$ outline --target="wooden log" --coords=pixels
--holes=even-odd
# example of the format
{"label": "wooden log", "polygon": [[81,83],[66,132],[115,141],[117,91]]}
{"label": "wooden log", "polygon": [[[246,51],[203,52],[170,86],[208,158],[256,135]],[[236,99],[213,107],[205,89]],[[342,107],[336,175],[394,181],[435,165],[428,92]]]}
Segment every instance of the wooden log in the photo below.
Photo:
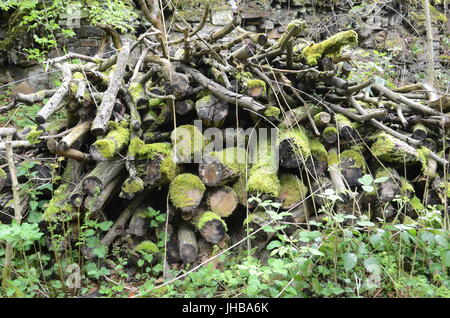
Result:
{"label": "wooden log", "polygon": [[223,123],[228,115],[228,103],[218,98],[213,95],[207,95],[196,101],[195,106],[198,116],[207,127],[220,127]]}
{"label": "wooden log", "polygon": [[77,160],[78,161],[90,161],[91,159],[90,155],[87,154],[73,148],[70,148],[65,151],[59,151],[58,148],[58,143],[55,139],[51,138],[49,139],[48,139],[46,144],[49,151],[54,154],[64,157]]}
{"label": "wooden log", "polygon": [[178,115],[185,115],[191,112],[195,108],[195,104],[192,100],[188,99],[184,100],[175,102],[175,110]]}
{"label": "wooden log", "polygon": [[[14,141],[10,141],[12,148],[28,148],[32,147],[32,144],[27,140],[12,140]],[[6,142],[0,142],[0,150],[6,150]]]}
{"label": "wooden log", "polygon": [[[95,215],[98,215],[107,204],[112,198],[114,194],[118,192],[120,188],[117,186],[121,183],[121,178],[119,177],[113,180],[106,185],[102,191],[98,195],[94,196],[90,195],[85,198],[83,204],[84,208],[91,212]],[[80,182],[79,184],[81,189],[82,182]],[[72,202],[72,195],[69,200]]]}
{"label": "wooden log", "polygon": [[245,149],[237,147],[232,147],[230,148],[225,148],[224,150],[210,153],[202,157],[202,161],[199,166],[198,174],[204,184],[208,186],[220,186],[237,180],[245,171],[245,167],[247,156]]}
{"label": "wooden log", "polygon": [[332,117],[331,116],[329,113],[325,112],[321,111],[323,112],[320,112],[315,115],[314,116],[314,121],[318,128],[319,127],[323,127],[327,126],[330,122]]}
{"label": "wooden log", "polygon": [[169,197],[173,205],[177,208],[184,212],[189,212],[195,210],[200,204],[203,198],[204,193],[206,189],[205,185],[202,182],[197,176],[189,173],[185,173],[177,176],[171,181],[169,188]]}
{"label": "wooden log", "polygon": [[[344,179],[345,183],[345,187],[349,187],[351,188],[360,185],[358,181],[367,170],[367,166],[363,155],[359,152],[355,150],[345,150],[339,154],[333,150],[333,151],[330,150],[328,158],[328,164],[340,170],[340,173]],[[337,181],[337,178],[334,180]]]}
{"label": "wooden log", "polygon": [[256,112],[263,111],[266,107],[265,105],[261,104],[252,98],[244,95],[235,93],[216,83],[205,76],[198,71],[194,69],[184,65],[180,65],[181,69],[192,76],[200,85],[209,90],[212,94],[228,103],[233,104],[237,103],[238,106],[252,110]]}
{"label": "wooden log", "polygon": [[341,114],[336,114],[335,117],[335,121],[338,132],[340,137],[347,141],[351,141],[355,139],[358,139],[358,135],[355,129],[353,128],[352,123],[348,118]]}
{"label": "wooden log", "polygon": [[307,172],[314,178],[320,178],[324,177],[327,173],[328,165],[328,160],[327,151],[323,144],[319,140],[315,139],[309,139],[309,146],[311,151],[311,155],[309,156],[305,162],[305,167]]}
{"label": "wooden log", "polygon": [[372,154],[376,157],[383,161],[395,164],[401,165],[405,164],[409,165],[413,163],[417,163],[419,160],[419,155],[416,149],[405,142],[391,135],[384,132],[382,132],[377,136],[377,140],[372,144],[371,149]]}
{"label": "wooden log", "polygon": [[90,129],[92,123],[90,121],[86,121],[81,123],[75,127],[65,136],[58,142],[57,150],[62,152],[67,150],[73,146],[75,142],[84,136]]}
{"label": "wooden log", "polygon": [[334,144],[338,139],[338,131],[336,127],[332,126],[327,126],[323,131],[321,136],[324,141],[328,144]]}
{"label": "wooden log", "polygon": [[178,233],[179,253],[183,263],[192,263],[196,260],[198,253],[198,246],[196,237],[194,232],[188,224],[183,223],[179,226]]}
{"label": "wooden log", "polygon": [[80,181],[84,172],[84,163],[77,161],[73,159],[69,159],[62,176],[63,183],[54,191],[52,198],[49,202],[47,207],[43,215],[43,220],[50,222],[70,221],[76,217],[77,211],[69,202],[68,194],[74,189],[76,184]]}
{"label": "wooden log", "polygon": [[109,133],[104,138],[100,139],[93,143],[90,147],[90,154],[93,159],[97,161],[104,161],[108,160],[112,158],[127,146],[130,140],[130,131],[127,127],[129,122],[123,121],[119,123],[111,121],[108,124]]}
{"label": "wooden log", "polygon": [[46,98],[48,98],[54,95],[57,91],[57,89],[54,89],[50,90],[42,90],[35,93],[30,94],[26,94],[18,93],[13,97],[16,102],[22,102],[26,104],[31,105],[36,103],[41,102]]}
{"label": "wooden log", "polygon": [[93,196],[97,194],[101,193],[108,183],[109,183],[118,176],[125,168],[125,164],[123,159],[117,159],[113,161],[109,161],[101,162],[83,179],[82,184],[82,190],[87,194]]}
{"label": "wooden log", "polygon": [[147,217],[146,218],[147,212],[147,207],[145,206],[140,206],[132,216],[128,226],[127,232],[130,234],[143,238],[146,237],[149,231],[150,227],[149,221]]}
{"label": "wooden log", "polygon": [[339,165],[339,160],[337,148],[331,148],[328,152],[328,159],[329,173],[331,181],[333,185],[334,190],[336,194],[340,195],[343,200],[348,199],[346,195],[342,195],[347,189],[344,179],[345,180],[341,172]]}
{"label": "wooden log", "polygon": [[226,217],[232,214],[236,208],[238,204],[238,200],[237,196],[235,192],[232,188],[227,186],[222,186],[224,187],[219,187],[215,188],[208,194],[207,199],[207,203],[211,211],[221,217]]}
{"label": "wooden log", "polygon": [[48,118],[64,106],[63,101],[69,91],[69,86],[72,76],[71,69],[69,64],[64,64],[62,67],[63,76],[63,80],[62,84],[58,89],[41,109],[37,114],[35,119],[37,123],[42,124],[46,122]]}
{"label": "wooden log", "polygon": [[[142,193],[134,198],[125,209],[107,232],[100,241],[101,245],[105,246],[107,248],[110,246],[117,236],[121,235],[124,232],[126,224],[146,197],[146,193]],[[87,259],[92,259],[96,256],[92,253],[92,249],[85,246],[83,253]]]}
{"label": "wooden log", "polygon": [[215,244],[219,243],[225,235],[227,230],[227,226],[226,224],[219,215],[211,211],[202,211],[194,216],[193,221],[196,227],[199,231],[203,238],[208,242]]}
{"label": "wooden log", "polygon": [[94,135],[101,135],[105,134],[108,122],[109,122],[120,86],[121,85],[130,52],[130,43],[125,43],[119,53],[117,60],[116,67],[112,75],[108,88],[104,93],[102,102],[98,108],[96,116],[92,124],[91,131]]}
{"label": "wooden log", "polygon": [[5,137],[9,135],[15,136],[14,135],[16,134],[17,130],[17,128],[11,127],[1,127],[0,130],[0,135],[1,137]]}
{"label": "wooden log", "polygon": [[377,170],[375,177],[377,179],[384,177],[389,178],[385,181],[377,184],[378,199],[382,202],[390,202],[400,192],[400,188],[401,184],[400,176],[396,170],[391,168],[381,168]]}
{"label": "wooden log", "polygon": [[284,130],[280,131],[279,139],[278,144],[278,151],[280,163],[280,166],[287,168],[297,168],[301,169],[304,165],[305,162],[311,154],[311,150],[309,144],[309,139],[303,126],[298,127],[294,127],[288,130]]}
{"label": "wooden log", "polygon": [[124,198],[128,200],[132,199],[135,195],[143,191],[145,185],[143,180],[139,177],[128,177],[123,183],[121,187],[121,191],[119,195],[119,197]]}
{"label": "wooden log", "polygon": [[333,183],[332,182],[330,178],[326,177],[322,177],[315,180],[313,180],[311,188],[311,196],[315,206],[316,210],[321,207],[327,203],[327,201],[324,195],[325,191],[328,189],[334,189]]}
{"label": "wooden log", "polygon": [[196,126],[192,125],[181,125],[172,131],[171,139],[177,162],[188,163],[194,162],[198,162],[201,157],[203,153],[203,150],[207,142],[202,133]]}

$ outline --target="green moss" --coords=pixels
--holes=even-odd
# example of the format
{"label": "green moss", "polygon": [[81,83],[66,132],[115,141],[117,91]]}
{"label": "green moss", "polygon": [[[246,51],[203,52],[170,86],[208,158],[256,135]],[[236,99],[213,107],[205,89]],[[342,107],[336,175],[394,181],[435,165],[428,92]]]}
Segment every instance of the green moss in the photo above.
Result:
{"label": "green moss", "polygon": [[336,124],[339,126],[339,125],[346,126],[352,126],[352,122],[345,116],[341,114],[336,114],[335,117]]}
{"label": "green moss", "polygon": [[280,187],[280,182],[277,175],[278,168],[278,164],[275,159],[275,155],[272,150],[270,145],[268,142],[260,141],[255,162],[250,171],[247,186],[247,191],[258,194],[267,194],[275,197],[279,197]]}
{"label": "green moss", "polygon": [[288,208],[295,204],[299,202],[306,197],[307,192],[308,194],[308,189],[298,177],[292,174],[282,174],[280,177],[280,193],[282,197],[283,201],[283,207]]}
{"label": "green moss", "polygon": [[311,151],[309,143],[309,139],[303,127],[296,127],[286,130],[280,131],[280,139],[291,139],[293,146],[293,150],[301,157],[305,158],[305,159],[311,155]]}
{"label": "green moss", "polygon": [[403,151],[400,151],[396,144],[405,144],[405,150],[407,145],[403,142],[396,138],[386,133],[383,132],[378,135],[376,142],[372,144],[371,149],[373,155],[385,161],[389,162],[398,163],[402,163],[412,161],[417,161],[417,154]]}
{"label": "green moss", "polygon": [[109,158],[113,157],[116,152],[116,143],[111,139],[102,139],[100,140],[99,140],[94,143],[96,148],[99,152],[104,158]]}
{"label": "green moss", "polygon": [[336,127],[332,126],[328,126],[324,129],[323,134],[325,136],[335,134],[337,135],[338,133],[338,131]]}
{"label": "green moss", "polygon": [[0,169],[0,179],[6,179],[7,177],[7,175],[5,171],[1,168]]}
{"label": "green moss", "polygon": [[233,185],[232,187],[236,194],[239,201],[242,205],[247,205],[247,189],[246,191],[247,186],[245,176],[241,176]]}
{"label": "green moss", "polygon": [[330,152],[329,154],[328,152],[327,162],[328,160],[328,166],[338,165],[339,163],[339,158],[338,154],[334,152]]}
{"label": "green moss", "polygon": [[356,45],[358,42],[358,36],[356,32],[351,30],[338,33],[327,39],[319,43],[315,44],[311,44],[303,49],[302,53],[307,63],[312,66],[317,65],[319,59],[326,57],[335,57],[340,55],[342,47],[349,45]]}
{"label": "green moss", "polygon": [[134,249],[135,252],[143,252],[153,254],[160,252],[156,244],[153,242],[149,240],[145,240],[147,241],[143,241],[137,245]]}
{"label": "green moss", "polygon": [[316,158],[320,161],[323,162],[327,162],[327,158],[328,156],[327,151],[325,147],[320,141],[316,139],[311,139],[313,140],[310,140],[309,144],[311,151],[312,156]]}
{"label": "green moss", "polygon": [[164,101],[163,99],[157,98],[150,98],[149,101],[149,106],[150,108],[154,108],[160,106]]}
{"label": "green moss", "polygon": [[38,127],[35,126],[31,127],[31,131],[26,135],[26,139],[31,143],[29,144],[37,144],[41,142],[40,138],[39,140],[38,138],[42,135],[43,131],[44,130],[37,130],[37,128]]}
{"label": "green moss", "polygon": [[253,76],[253,74],[249,72],[238,72],[235,77],[237,80],[246,79],[251,79]]}
{"label": "green moss", "polygon": [[263,80],[257,79],[251,79],[246,82],[246,84],[247,88],[251,89],[257,87],[261,87],[262,89],[262,96],[265,96],[267,92],[266,85],[266,84]]}
{"label": "green moss", "polygon": [[192,189],[198,190],[204,193],[204,191],[207,189],[198,176],[187,173],[176,176],[171,182],[169,188],[169,196],[174,206],[179,208],[191,205],[193,203],[190,197],[185,193]]}
{"label": "green moss", "polygon": [[226,232],[227,230],[227,226],[226,224],[220,216],[210,211],[207,211],[201,215],[197,223],[197,227],[200,229],[202,229],[205,225],[207,223],[211,221],[216,220],[220,221],[223,225],[225,229]]}
{"label": "green moss", "polygon": [[278,119],[280,115],[281,112],[279,108],[277,107],[272,106],[268,106],[265,110],[264,112],[264,116],[269,117],[273,117]]}
{"label": "green moss", "polygon": [[428,170],[428,164],[429,156],[431,152],[431,150],[425,147],[422,147],[417,150],[418,156],[418,158],[421,163],[423,172],[427,172]]}
{"label": "green moss", "polygon": [[216,152],[212,152],[207,155],[215,157],[223,164],[232,171],[236,174],[244,175],[246,166],[247,158],[247,153],[245,149],[240,147],[230,147]]}
{"label": "green moss", "polygon": [[366,171],[366,167],[367,168],[365,160],[363,156],[360,152],[352,150],[346,150],[340,154],[341,160],[346,159],[350,159],[354,161],[354,163],[352,167],[361,169],[364,171]]}
{"label": "green moss", "polygon": [[408,192],[414,193],[415,191],[415,190],[412,184],[404,177],[400,177],[400,182],[401,186],[400,188],[402,193],[410,193]]}
{"label": "green moss", "polygon": [[207,142],[202,133],[196,126],[192,125],[183,125],[178,127],[172,132],[171,137],[173,148],[178,159],[182,162],[190,162],[193,158],[201,156],[204,148]]}
{"label": "green moss", "polygon": [[123,123],[122,121],[120,124],[111,121],[108,125],[110,130],[110,132],[102,139],[97,140],[93,145],[104,158],[109,158],[113,157],[116,153],[120,152],[128,143],[130,138],[130,130],[122,126],[127,125],[127,122]]}
{"label": "green moss", "polygon": [[72,77],[75,80],[82,80],[84,79],[84,75],[80,72],[75,72]]}
{"label": "green moss", "polygon": [[144,183],[142,179],[138,177],[134,178],[127,178],[122,185],[122,191],[126,193],[131,194],[138,193],[144,190]]}
{"label": "green moss", "polygon": [[[139,97],[143,95],[144,91],[144,89],[143,85],[138,82],[135,82],[131,84],[128,90],[134,102],[135,101],[140,98]],[[150,100],[149,103],[150,105]]]}

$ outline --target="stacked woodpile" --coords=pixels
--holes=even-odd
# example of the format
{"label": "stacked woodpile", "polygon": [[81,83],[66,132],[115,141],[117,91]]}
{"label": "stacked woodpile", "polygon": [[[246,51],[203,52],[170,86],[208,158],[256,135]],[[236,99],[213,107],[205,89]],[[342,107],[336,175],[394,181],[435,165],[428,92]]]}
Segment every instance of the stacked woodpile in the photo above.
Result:
{"label": "stacked woodpile", "polygon": [[[249,32],[240,27],[243,19],[237,14],[229,24],[211,33],[200,32],[208,15],[208,7],[201,22],[196,25],[185,25],[180,38],[173,38],[165,33],[158,11],[148,13],[152,26],[134,42],[121,43],[117,55],[107,58],[69,54],[49,61],[48,65],[62,70],[63,79],[60,87],[30,95],[17,94],[13,102],[30,104],[48,99],[35,119],[37,127],[23,131],[1,130],[2,136],[13,135],[12,146],[17,154],[32,149],[33,155],[65,157],[65,169],[57,182],[43,217],[45,223],[65,225],[77,224],[78,217],[89,212],[89,217],[99,220],[113,220],[114,224],[102,238],[100,243],[109,247],[121,236],[129,234],[136,245],[152,239],[147,218],[141,212],[149,205],[168,212],[167,233],[168,262],[195,262],[202,248],[216,244],[223,248],[230,245],[237,233],[244,233],[247,226],[255,231],[274,221],[268,210],[290,212],[280,220],[289,226],[283,230],[290,235],[311,220],[322,221],[321,207],[328,203],[329,188],[340,197],[334,208],[340,214],[358,213],[388,220],[416,217],[422,201],[428,204],[445,204],[449,196],[449,181],[443,177],[448,166],[448,147],[442,142],[448,135],[450,100],[426,84],[416,84],[391,90],[374,79],[357,84],[346,79],[352,70],[352,59],[342,49],[359,44],[355,31],[343,31],[319,43],[308,42],[301,37],[306,24],[301,20],[290,21],[280,39],[268,39],[266,34]],[[252,243],[260,247],[265,246],[275,233],[257,231]],[[359,180],[368,173],[378,180],[369,192]],[[395,199],[397,195],[409,198],[412,204],[400,208]],[[7,172],[2,174],[3,191],[10,192]],[[66,110],[65,119],[52,120],[54,114]],[[84,251],[86,257],[94,257],[87,247]],[[3,210],[9,213],[8,203],[2,202]],[[263,139],[262,131],[270,133]],[[6,149],[3,141],[0,150]]]}

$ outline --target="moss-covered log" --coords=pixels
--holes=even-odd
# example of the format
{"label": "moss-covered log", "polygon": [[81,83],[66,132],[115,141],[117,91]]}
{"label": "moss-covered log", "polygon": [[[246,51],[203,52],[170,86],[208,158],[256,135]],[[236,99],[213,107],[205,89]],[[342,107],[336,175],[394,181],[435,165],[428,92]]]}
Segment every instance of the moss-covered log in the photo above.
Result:
{"label": "moss-covered log", "polygon": [[282,205],[282,208],[287,210],[297,205],[305,199],[308,192],[308,189],[298,177],[292,174],[281,174],[279,178],[280,182],[280,192],[278,198]]}
{"label": "moss-covered log", "polygon": [[215,244],[219,243],[225,235],[227,231],[227,225],[219,215],[211,211],[202,211],[196,215],[193,219],[194,224],[199,231],[203,238],[208,242]]}
{"label": "moss-covered log", "polygon": [[305,162],[309,157],[311,155],[311,151],[308,137],[304,128],[301,126],[299,127],[295,127],[288,130],[280,131],[279,141],[278,146],[278,151],[280,163],[281,166],[287,168],[302,168]]}
{"label": "moss-covered log", "polygon": [[173,205],[177,208],[184,212],[194,211],[200,204],[203,198],[206,188],[202,182],[200,178],[193,174],[185,173],[177,176],[171,181],[169,189],[169,197]]}
{"label": "moss-covered log", "polygon": [[121,159],[117,159],[113,161],[108,161],[100,162],[87,176],[83,178],[82,185],[82,190],[87,194],[92,196],[100,194],[106,186],[109,183],[120,175],[125,169],[125,161]]}
{"label": "moss-covered log", "polygon": [[90,153],[92,158],[97,161],[102,161],[109,160],[122,150],[128,145],[130,138],[130,131],[127,126],[129,122],[123,121],[119,123],[110,121],[108,125],[109,133],[103,138],[98,140],[91,145],[90,149]]}
{"label": "moss-covered log", "polygon": [[268,140],[259,140],[259,145],[256,147],[253,160],[254,163],[249,172],[249,176],[247,184],[247,192],[252,195],[264,195],[272,198],[276,198],[279,196],[280,188],[280,182],[277,175],[278,169],[278,164],[276,154],[272,146]]}
{"label": "moss-covered log", "polygon": [[202,161],[199,167],[198,173],[204,184],[208,186],[221,186],[237,180],[240,176],[245,174],[245,168],[247,160],[247,154],[244,148],[232,147],[230,148],[226,148],[221,151],[212,152],[202,157]]}

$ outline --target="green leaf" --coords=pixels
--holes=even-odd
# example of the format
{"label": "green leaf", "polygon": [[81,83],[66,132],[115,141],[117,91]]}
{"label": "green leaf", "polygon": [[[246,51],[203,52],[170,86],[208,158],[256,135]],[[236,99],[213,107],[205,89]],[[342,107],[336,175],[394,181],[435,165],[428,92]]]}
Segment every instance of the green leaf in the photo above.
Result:
{"label": "green leaf", "polygon": [[349,271],[355,267],[358,258],[356,254],[348,252],[343,254],[344,268],[347,271]]}
{"label": "green leaf", "polygon": [[362,188],[363,190],[370,193],[370,192],[374,191],[375,188],[373,186],[367,185],[363,185]]}
{"label": "green leaf", "polygon": [[374,180],[374,183],[381,183],[385,182],[390,178],[387,176],[383,176],[385,177],[381,177]]}
{"label": "green leaf", "polygon": [[267,249],[270,250],[271,250],[278,247],[282,246],[282,243],[280,241],[276,240],[275,240],[271,242],[267,245]]}
{"label": "green leaf", "polygon": [[369,174],[367,174],[362,177],[358,179],[358,183],[359,182],[363,185],[368,185],[372,184],[373,180],[373,177]]}
{"label": "green leaf", "polygon": [[450,267],[450,250],[445,250],[447,251],[443,251],[440,256],[441,258],[442,264],[447,267]]}

